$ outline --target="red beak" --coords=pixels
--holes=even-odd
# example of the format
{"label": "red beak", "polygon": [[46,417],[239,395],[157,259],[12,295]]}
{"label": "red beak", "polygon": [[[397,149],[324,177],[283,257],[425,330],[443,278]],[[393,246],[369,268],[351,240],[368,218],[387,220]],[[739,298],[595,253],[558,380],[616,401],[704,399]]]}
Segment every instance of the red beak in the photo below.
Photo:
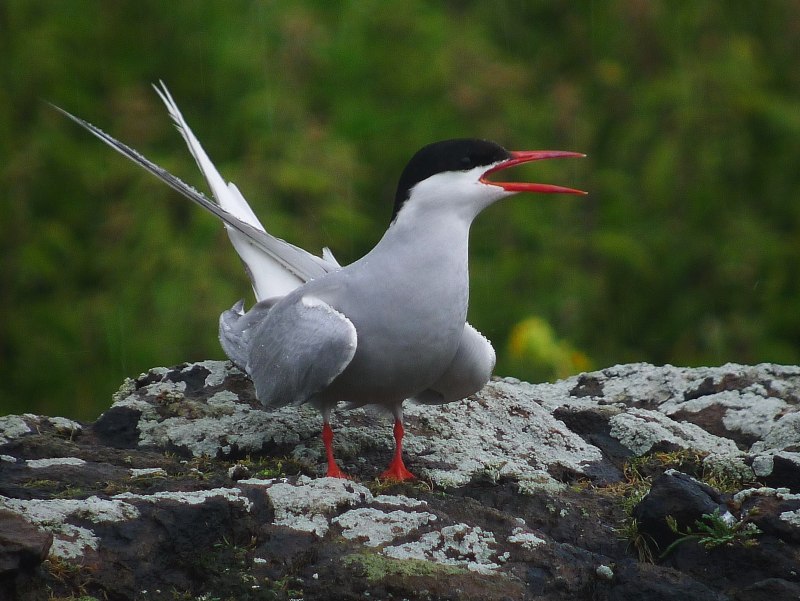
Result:
{"label": "red beak", "polygon": [[581,158],[586,156],[585,154],[565,151],[510,151],[512,158],[498,164],[485,172],[479,180],[483,183],[498,186],[509,192],[566,193],[580,195],[584,195],[588,192],[570,188],[548,184],[517,182],[497,182],[486,179],[491,174],[524,163],[540,160],[558,158]]}

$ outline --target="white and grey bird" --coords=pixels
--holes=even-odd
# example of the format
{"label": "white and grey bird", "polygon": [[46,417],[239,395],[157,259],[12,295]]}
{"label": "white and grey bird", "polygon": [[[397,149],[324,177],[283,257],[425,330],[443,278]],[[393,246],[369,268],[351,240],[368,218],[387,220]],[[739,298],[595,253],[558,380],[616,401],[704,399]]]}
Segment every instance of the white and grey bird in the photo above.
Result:
{"label": "white and grey bird", "polygon": [[401,173],[391,223],[377,245],[362,258],[342,268],[327,248],[320,258],[269,234],[235,185],[224,181],[189,127],[163,82],[157,90],[213,193],[216,203],[88,122],[60,110],[97,137],[221,219],[251,279],[257,302],[246,313],[241,300],[219,317],[219,337],[226,355],[254,381],[257,398],[268,408],[309,403],[322,413],[328,477],[346,477],[334,460],[329,414],[342,401],[353,407],[375,404],[394,414],[395,454],[383,478],[397,480],[414,478],[402,461],[403,422],[401,409],[406,399],[432,405],[460,400],[480,390],[488,382],[495,364],[495,353],[489,341],[466,321],[469,295],[468,240],[471,223],[481,211],[497,201],[520,192],[585,194],[577,190],[547,184],[493,181],[488,177],[515,165],[543,159],[585,156],[578,153],[558,151],[508,151],[493,142],[476,139],[454,139],[431,144],[418,151]]}

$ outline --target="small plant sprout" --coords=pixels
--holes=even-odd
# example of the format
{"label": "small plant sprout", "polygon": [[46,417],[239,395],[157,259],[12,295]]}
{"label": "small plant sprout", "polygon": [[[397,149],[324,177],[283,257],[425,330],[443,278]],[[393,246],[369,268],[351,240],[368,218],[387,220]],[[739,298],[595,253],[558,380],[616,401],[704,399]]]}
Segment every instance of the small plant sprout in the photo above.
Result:
{"label": "small plant sprout", "polygon": [[761,534],[761,530],[754,524],[746,519],[736,520],[730,513],[720,514],[719,508],[710,514],[703,514],[701,518],[695,521],[696,532],[687,527],[685,532],[681,531],[674,517],[668,515],[666,519],[668,527],[680,537],[669,545],[660,556],[659,559],[663,559],[680,544],[689,540],[695,540],[706,549],[713,549],[725,545],[741,544],[745,546],[751,546],[757,544],[755,537]]}

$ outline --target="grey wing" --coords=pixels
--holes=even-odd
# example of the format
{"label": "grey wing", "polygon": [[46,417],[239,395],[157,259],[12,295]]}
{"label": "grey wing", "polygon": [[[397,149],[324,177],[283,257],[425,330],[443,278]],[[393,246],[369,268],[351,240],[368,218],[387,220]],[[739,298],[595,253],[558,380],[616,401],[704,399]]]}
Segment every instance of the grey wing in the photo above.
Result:
{"label": "grey wing", "polygon": [[477,392],[489,381],[496,359],[494,349],[486,337],[468,323],[465,324],[460,344],[452,362],[448,368],[437,381],[426,390],[416,395],[413,400],[420,403],[429,404],[440,404],[459,400]]}
{"label": "grey wing", "polygon": [[245,313],[243,300],[238,301],[232,308],[225,311],[219,317],[219,340],[224,351],[231,361],[244,372],[248,361],[248,354],[251,343],[252,334],[260,322],[264,319],[275,303],[279,301],[281,297],[276,297],[259,302]]}
{"label": "grey wing", "polygon": [[252,333],[246,370],[255,384],[257,397],[267,407],[278,407],[289,404],[302,404],[329,385],[350,363],[356,351],[357,339],[356,329],[349,319],[326,303],[312,296],[303,296],[296,302],[276,305]]}

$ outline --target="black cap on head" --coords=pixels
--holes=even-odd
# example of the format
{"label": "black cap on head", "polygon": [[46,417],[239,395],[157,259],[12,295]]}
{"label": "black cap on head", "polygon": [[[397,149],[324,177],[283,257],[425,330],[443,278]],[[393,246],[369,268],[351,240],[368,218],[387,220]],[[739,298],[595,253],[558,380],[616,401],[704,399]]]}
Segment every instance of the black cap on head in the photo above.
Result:
{"label": "black cap on head", "polygon": [[451,139],[430,144],[424,147],[413,156],[401,174],[396,193],[392,221],[408,198],[411,190],[416,184],[435,174],[451,171],[466,171],[478,166],[487,166],[511,158],[511,154],[501,146],[493,142],[479,139]]}

